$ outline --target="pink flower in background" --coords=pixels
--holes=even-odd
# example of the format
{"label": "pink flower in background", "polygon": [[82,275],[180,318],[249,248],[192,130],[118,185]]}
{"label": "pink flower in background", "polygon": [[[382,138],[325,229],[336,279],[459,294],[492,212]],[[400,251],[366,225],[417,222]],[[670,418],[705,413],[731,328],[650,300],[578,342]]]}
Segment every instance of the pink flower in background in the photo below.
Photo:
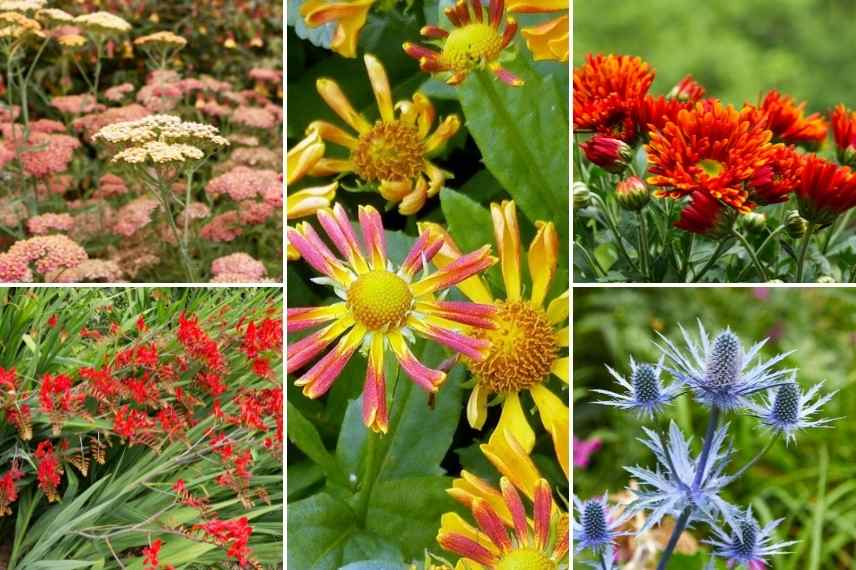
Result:
{"label": "pink flower in background", "polygon": [[207,218],[210,214],[210,208],[205,204],[201,202],[193,202],[179,215],[179,221],[182,225],[187,217],[191,221]]}
{"label": "pink flower in background", "polygon": [[252,282],[261,280],[266,274],[266,270],[263,264],[246,253],[240,252],[218,258],[213,261],[211,266],[212,272],[215,278],[227,275],[231,276],[241,275],[241,282]]}
{"label": "pink flower in background", "polygon": [[30,128],[31,132],[54,133],[66,133],[66,126],[61,122],[48,119],[40,119],[30,122]]}
{"label": "pink flower in background", "polygon": [[239,217],[242,222],[248,225],[255,225],[262,224],[268,220],[274,213],[274,207],[266,202],[245,201],[240,203]]}
{"label": "pink flower in background", "polygon": [[123,277],[123,273],[118,265],[113,261],[97,259],[89,259],[75,267],[60,273],[50,280],[54,282],[63,283],[73,283],[90,282],[111,283],[120,282]]}
{"label": "pink flower in background", "polygon": [[210,100],[212,101],[205,101],[198,105],[200,112],[206,115],[219,118],[228,117],[232,112],[232,108],[221,104],[216,101]]}
{"label": "pink flower in background", "polygon": [[0,146],[0,169],[4,168],[8,163],[14,160],[16,155],[13,149],[11,149],[5,146]]}
{"label": "pink flower in background", "polygon": [[266,129],[273,129],[278,123],[278,117],[267,109],[256,107],[240,106],[232,113],[231,122],[253,128]]}
{"label": "pink flower in background", "polygon": [[74,226],[74,221],[71,215],[67,213],[55,214],[57,213],[47,213],[30,218],[27,222],[27,227],[30,233],[34,235],[44,235],[53,232],[69,232]]}
{"label": "pink flower in background", "polygon": [[146,197],[142,197],[136,199],[119,209],[116,215],[117,220],[113,227],[114,233],[127,237],[131,236],[150,223],[152,214],[159,206],[159,202],[154,199]]}
{"label": "pink flower in background", "polygon": [[91,113],[95,111],[100,111],[106,108],[102,105],[98,104],[95,98],[89,94],[83,94],[79,95],[59,96],[51,98],[51,105],[66,114],[80,114]]}
{"label": "pink flower in background", "polygon": [[255,169],[244,166],[238,166],[225,173],[210,180],[205,189],[207,193],[215,197],[226,194],[233,200],[240,201],[251,199],[260,196],[265,196],[272,191],[281,192],[282,185],[279,173],[273,170]]}
{"label": "pink flower in background", "polygon": [[249,72],[249,77],[257,81],[277,83],[282,80],[282,72],[276,69],[264,68],[252,68]]}
{"label": "pink flower in background", "polygon": [[42,275],[76,267],[89,258],[86,252],[80,245],[63,235],[40,236],[16,242],[6,254],[25,261],[26,264],[34,263],[36,271]]}
{"label": "pink flower in background", "polygon": [[104,97],[108,100],[114,102],[120,101],[128,94],[134,91],[134,85],[127,82],[107,89],[104,93]]}
{"label": "pink flower in background", "polygon": [[573,446],[573,462],[575,467],[582,469],[586,469],[591,461],[591,456],[602,447],[602,440],[596,437],[585,440],[580,440],[574,435],[572,440]]}
{"label": "pink flower in background", "polygon": [[122,178],[113,174],[103,174],[98,183],[98,188],[93,195],[94,198],[106,198],[123,195],[128,192],[127,186]]}
{"label": "pink flower in background", "polygon": [[[26,146],[22,145],[18,146],[18,156],[25,172],[33,176],[40,178],[65,171],[72,158],[74,150],[80,147],[80,141],[76,138],[68,135],[52,134],[37,132],[32,132]],[[14,141],[6,141],[7,148]]]}
{"label": "pink flower in background", "polygon": [[756,287],[752,289],[754,297],[759,300],[764,301],[768,300],[770,296],[770,288]]}
{"label": "pink flower in background", "polygon": [[8,253],[0,253],[0,282],[30,282],[34,279],[32,273],[29,268],[27,261],[18,255],[12,255]]}
{"label": "pink flower in background", "polygon": [[200,234],[203,238],[219,242],[228,242],[232,241],[242,234],[242,224],[237,211],[230,211],[216,216],[210,222],[201,228]]}

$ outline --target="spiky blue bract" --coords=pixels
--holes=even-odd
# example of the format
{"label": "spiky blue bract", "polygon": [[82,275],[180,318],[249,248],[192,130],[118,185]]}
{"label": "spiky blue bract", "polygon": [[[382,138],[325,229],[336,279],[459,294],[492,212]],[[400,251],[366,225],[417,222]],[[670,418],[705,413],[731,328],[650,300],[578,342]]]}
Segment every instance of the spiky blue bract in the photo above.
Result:
{"label": "spiky blue bract", "polygon": [[577,496],[573,498],[575,513],[573,523],[573,538],[576,553],[587,549],[597,554],[614,545],[616,538],[628,534],[618,529],[627,521],[625,516],[610,508],[608,502],[608,494],[581,502]]}
{"label": "spiky blue bract", "polygon": [[767,567],[765,559],[770,556],[783,553],[786,548],[796,542],[773,542],[773,531],[783,519],[773,521],[762,528],[757,524],[750,507],[744,512],[740,510],[736,523],[729,523],[730,533],[716,525],[712,525],[716,538],[704,541],[713,547],[713,555],[729,560],[729,568],[733,565],[741,565],[752,570],[761,570]]}
{"label": "spiky blue bract", "polygon": [[788,442],[795,440],[796,434],[799,430],[817,427],[826,427],[837,418],[827,418],[813,419],[818,410],[834,397],[837,391],[818,397],[816,397],[824,382],[813,385],[808,391],[803,392],[797,383],[795,375],[790,377],[791,382],[778,388],[773,396],[765,395],[759,404],[753,404],[750,411],[758,417],[763,425],[775,433],[783,434]]}
{"label": "spiky blue bract", "polygon": [[794,370],[773,368],[792,352],[784,353],[752,366],[752,362],[768,339],[756,343],[748,351],[744,350],[739,338],[729,329],[722,331],[712,340],[699,320],[699,342],[693,341],[685,329],[680,327],[683,338],[687,346],[688,354],[682,353],[672,341],[660,334],[663,344],[657,346],[674,366],[665,368],[680,382],[690,388],[696,400],[707,406],[727,410],[746,408],[751,405],[750,396],[778,387],[788,382],[787,378]]}
{"label": "spiky blue bract", "polygon": [[675,422],[671,422],[667,441],[648,428],[643,428],[647,437],[639,440],[654,453],[659,465],[654,471],[637,466],[624,468],[640,483],[640,489],[635,492],[637,499],[628,507],[631,514],[647,511],[648,517],[640,533],[656,525],[667,515],[677,518],[687,507],[691,508],[690,522],[701,521],[712,524],[721,517],[733,522],[735,508],[719,496],[720,491],[734,479],[723,473],[733,454],[733,449],[725,444],[728,425],[722,426],[713,435],[707,462],[700,477],[698,485],[694,485],[700,457],[691,455],[689,444]]}
{"label": "spiky blue bract", "polygon": [[591,391],[610,397],[610,400],[601,400],[594,403],[633,411],[643,417],[651,418],[676,397],[682,389],[681,384],[675,383],[664,387],[660,379],[663,368],[663,358],[656,364],[643,363],[638,365],[631,356],[630,365],[631,373],[629,378],[625,378],[607,365],[607,369],[624,390],[624,394],[605,390],[596,389]]}

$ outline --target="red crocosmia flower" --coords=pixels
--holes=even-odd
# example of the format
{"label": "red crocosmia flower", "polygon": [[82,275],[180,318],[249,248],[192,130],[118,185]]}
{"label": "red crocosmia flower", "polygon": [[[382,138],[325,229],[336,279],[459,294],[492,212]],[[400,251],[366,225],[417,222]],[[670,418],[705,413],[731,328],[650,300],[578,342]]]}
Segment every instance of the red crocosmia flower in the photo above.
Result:
{"label": "red crocosmia flower", "polygon": [[112,403],[117,396],[124,390],[122,384],[113,378],[111,370],[108,366],[102,369],[86,368],[81,368],[78,373],[80,378],[88,381],[87,390],[90,395],[102,403]]}
{"label": "red crocosmia flower", "polygon": [[267,378],[271,375],[272,369],[271,371],[270,363],[267,359],[263,358],[256,358],[252,364],[253,372],[261,378]]}
{"label": "red crocosmia flower", "polygon": [[809,155],[804,160],[802,174],[796,192],[798,198],[800,215],[810,222],[819,225],[831,224],[841,214],[856,205],[856,175],[848,166],[840,166],[822,159],[815,155]]}
{"label": "red crocosmia flower", "polygon": [[767,128],[772,131],[776,141],[794,145],[803,145],[811,149],[818,148],[826,138],[828,130],[827,124],[818,112],[807,117],[804,113],[806,102],[797,105],[790,96],[784,95],[775,90],[771,90],[765,97],[758,110],[764,115]]}
{"label": "red crocosmia flower", "polygon": [[139,316],[136,322],[136,330],[140,333],[144,333],[147,329],[147,327],[143,315]]}
{"label": "red crocosmia flower", "polygon": [[803,157],[792,147],[779,144],[774,147],[774,153],[770,162],[764,166],[756,170],[749,184],[750,188],[750,199],[760,204],[773,204],[786,201],[790,193],[794,191],[799,183],[803,167]]}
{"label": "red crocosmia flower", "polygon": [[678,113],[683,110],[691,110],[695,105],[690,102],[661,96],[655,97],[648,94],[640,103],[636,110],[637,122],[643,136],[649,136],[651,131],[662,130],[668,122],[677,122]]}
{"label": "red crocosmia flower", "polygon": [[143,562],[144,564],[144,570],[159,570],[160,563],[159,560],[159,555],[163,542],[159,539],[154,540],[150,546],[144,548],[142,553],[144,558]]}
{"label": "red crocosmia flower", "polygon": [[736,214],[734,210],[723,204],[706,192],[696,191],[691,194],[689,202],[681,212],[680,218],[674,225],[678,228],[690,232],[706,236],[712,239],[720,239],[730,234]]}
{"label": "red crocosmia flower", "polygon": [[0,368],[0,390],[2,390],[11,393],[15,393],[17,388],[16,369],[12,368],[7,370],[1,367]]}
{"label": "red crocosmia flower", "polygon": [[837,149],[839,163],[847,164],[852,164],[856,155],[856,112],[849,111],[843,104],[838,104],[831,114],[831,120],[833,135]]}
{"label": "red crocosmia flower", "polygon": [[113,428],[114,432],[124,439],[128,440],[131,445],[145,441],[146,436],[155,425],[153,420],[144,412],[136,409],[130,409],[128,405],[124,405],[115,412]]}
{"label": "red crocosmia flower", "polygon": [[50,328],[55,328],[58,322],[58,316],[55,314],[50,316],[47,323]]}
{"label": "red crocosmia flower", "polygon": [[653,132],[647,148],[651,175],[647,180],[649,184],[660,187],[657,195],[677,198],[701,191],[742,212],[748,212],[753,208],[746,185],[753,177],[756,171],[768,163],[774,154],[774,148],[770,142],[771,132],[754,120],[754,115],[751,109],[736,110],[731,106],[723,106],[719,101],[706,100],[696,104],[693,110],[679,112],[676,122],[670,122],[663,129]]}
{"label": "red crocosmia flower", "polygon": [[210,446],[213,451],[218,454],[224,463],[230,459],[234,453],[234,446],[225,434],[221,433],[215,433],[210,438]]}
{"label": "red crocosmia flower", "polygon": [[283,340],[282,333],[282,321],[279,319],[264,319],[257,324],[254,322],[249,322],[242,342],[242,351],[246,354],[248,358],[253,359],[261,352],[272,350],[281,353]]}
{"label": "red crocosmia flower", "polygon": [[51,419],[53,434],[58,436],[61,431],[64,420],[71,414],[77,411],[82,405],[85,398],[84,393],[72,394],[72,379],[64,374],[54,375],[46,373],[43,377],[40,389],[39,398],[42,411]]}
{"label": "red crocosmia flower", "polygon": [[145,405],[153,405],[158,402],[160,395],[160,391],[155,383],[151,379],[147,372],[138,378],[130,378],[125,381],[125,387],[132,400],[138,404]]}
{"label": "red crocosmia flower", "polygon": [[245,480],[248,480],[253,476],[249,470],[253,462],[252,455],[249,450],[245,450],[234,460],[235,472],[239,477]]}
{"label": "red crocosmia flower", "polygon": [[18,493],[16,481],[23,478],[23,472],[19,469],[17,464],[13,462],[10,469],[2,476],[0,476],[0,517],[6,516],[12,514],[10,505],[16,501],[18,497]]}
{"label": "red crocosmia flower", "polygon": [[166,405],[154,415],[156,420],[164,432],[171,441],[182,435],[186,428],[186,423],[171,405]]}
{"label": "red crocosmia flower", "polygon": [[688,74],[675,85],[670,91],[667,96],[669,99],[673,99],[684,102],[695,103],[701,100],[705,94],[705,88],[696,82],[692,75]]}
{"label": "red crocosmia flower", "polygon": [[200,372],[196,377],[197,382],[207,393],[213,397],[221,396],[226,391],[226,387],[221,376],[218,374],[210,372]]}
{"label": "red crocosmia flower", "polygon": [[38,486],[43,492],[50,502],[54,502],[59,500],[59,495],[57,489],[61,482],[62,469],[58,458],[50,441],[46,440],[39,443],[35,452],[35,456],[37,459],[37,474]]}
{"label": "red crocosmia flower", "polygon": [[246,516],[239,519],[228,521],[215,519],[193,527],[203,532],[221,546],[228,546],[227,556],[235,559],[241,564],[247,564],[251,554],[248,544],[252,531]]}
{"label": "red crocosmia flower", "polygon": [[192,316],[188,319],[183,312],[179,318],[179,329],[177,333],[178,338],[189,354],[195,359],[205,362],[210,369],[214,371],[220,372],[225,370],[225,362],[216,342],[211,339],[200,326],[196,317]]}
{"label": "red crocosmia flower", "polygon": [[157,346],[153,343],[146,345],[138,346],[135,352],[135,362],[137,366],[153,368],[157,368],[158,362],[158,351]]}
{"label": "red crocosmia flower", "polygon": [[584,65],[574,70],[573,85],[573,116],[574,130],[581,132],[596,132],[605,136],[631,142],[636,138],[639,125],[636,120],[636,112],[654,80],[655,72],[648,64],[638,57],[619,55],[593,55],[589,54]]}
{"label": "red crocosmia flower", "polygon": [[29,441],[32,437],[32,415],[30,406],[26,404],[13,405],[7,407],[5,411],[5,417],[7,422],[11,425],[15,426],[18,430],[20,438],[25,441]]}

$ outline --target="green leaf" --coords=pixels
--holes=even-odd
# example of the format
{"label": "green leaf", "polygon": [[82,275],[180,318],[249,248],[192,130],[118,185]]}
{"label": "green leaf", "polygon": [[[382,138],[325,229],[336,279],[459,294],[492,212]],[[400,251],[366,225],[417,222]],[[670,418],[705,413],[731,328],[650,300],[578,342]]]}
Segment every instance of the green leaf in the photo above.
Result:
{"label": "green leaf", "polygon": [[467,252],[475,250],[486,244],[494,243],[493,227],[489,210],[466,195],[447,188],[441,190],[440,197],[443,213],[450,233],[462,251]]}
{"label": "green leaf", "polygon": [[288,402],[287,415],[287,434],[290,441],[323,469],[328,478],[334,481],[343,482],[345,477],[336,460],[326,449],[320,436],[312,423],[306,419],[294,405]]}
{"label": "green leaf", "polygon": [[34,570],[71,570],[79,568],[87,568],[92,566],[96,563],[94,562],[67,560],[43,560],[30,564],[28,567]]}
{"label": "green leaf", "polygon": [[[522,87],[510,87],[498,81],[486,71],[476,71],[460,86],[458,92],[468,128],[482,153],[484,162],[492,174],[514,198],[518,205],[530,220],[555,220],[559,236],[568,236],[569,180],[569,161],[567,148],[569,133],[568,98],[553,75],[542,79],[532,68],[525,56],[520,55],[506,66],[526,82]],[[567,254],[567,239],[560,241],[563,253]]]}

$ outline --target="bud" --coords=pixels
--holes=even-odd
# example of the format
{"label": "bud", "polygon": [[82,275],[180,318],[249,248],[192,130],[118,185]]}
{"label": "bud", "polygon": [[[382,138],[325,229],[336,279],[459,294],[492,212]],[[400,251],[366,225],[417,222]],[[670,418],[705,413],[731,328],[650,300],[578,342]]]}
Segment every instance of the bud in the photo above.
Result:
{"label": "bud", "polygon": [[786,425],[792,425],[798,422],[800,409],[800,393],[796,384],[785,384],[779,388],[774,398],[771,411],[771,415],[778,423]]}
{"label": "bud", "polygon": [[694,103],[700,100],[705,94],[705,89],[699,83],[695,81],[692,75],[687,75],[677,84],[670,90],[666,97],[669,99],[674,99],[683,102],[689,102]]}
{"label": "bud", "polygon": [[636,400],[641,403],[648,403],[657,402],[661,396],[661,390],[657,370],[649,364],[640,364],[633,372],[631,378],[631,382]]}
{"label": "bud", "polygon": [[740,222],[743,228],[752,233],[761,233],[766,227],[767,218],[765,214],[756,212],[751,212],[741,216]]}
{"label": "bud", "polygon": [[844,148],[839,147],[837,150],[837,159],[840,164],[852,167],[856,165],[856,149],[853,145],[849,145]]}
{"label": "bud", "polygon": [[787,233],[791,238],[798,239],[804,236],[808,228],[808,221],[800,215],[797,210],[790,210],[786,216],[785,221]]}
{"label": "bud", "polygon": [[836,281],[833,276],[825,275],[821,275],[816,279],[816,283],[823,284],[829,284],[836,283]]}
{"label": "bud", "polygon": [[580,181],[578,181],[573,183],[573,204],[574,210],[586,208],[591,204],[591,193],[586,184]]}
{"label": "bud", "polygon": [[580,145],[582,150],[589,161],[612,173],[620,173],[626,168],[632,158],[632,151],[631,147],[621,140],[599,135],[595,135],[591,139]]}
{"label": "bud", "polygon": [[714,340],[707,358],[705,373],[705,383],[711,388],[720,388],[733,385],[738,379],[743,368],[743,351],[739,339],[731,331],[727,330],[720,333]]}
{"label": "bud", "polygon": [[696,191],[691,194],[690,200],[681,212],[679,220],[675,222],[674,226],[682,230],[698,234],[714,240],[719,240],[732,235],[737,211],[720,203],[717,199],[702,191]]}
{"label": "bud", "polygon": [[603,504],[597,501],[589,501],[584,504],[581,520],[581,525],[587,537],[593,542],[605,542],[609,535],[609,526],[607,522],[607,514]]}
{"label": "bud", "polygon": [[645,207],[650,199],[650,193],[646,185],[639,177],[632,176],[619,182],[616,187],[616,198],[620,206],[625,209],[633,211],[638,211]]}

